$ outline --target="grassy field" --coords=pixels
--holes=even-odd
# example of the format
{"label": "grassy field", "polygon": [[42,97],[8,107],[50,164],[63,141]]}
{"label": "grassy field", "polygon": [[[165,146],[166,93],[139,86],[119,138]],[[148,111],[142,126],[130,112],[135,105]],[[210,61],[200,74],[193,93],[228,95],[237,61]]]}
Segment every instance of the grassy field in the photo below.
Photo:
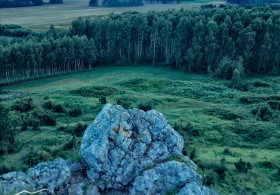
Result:
{"label": "grassy field", "polygon": [[[58,28],[68,28],[73,20],[80,16],[85,17],[85,16],[106,15],[112,13],[118,14],[120,13],[132,11],[141,12],[147,12],[152,10],[161,11],[172,9],[178,9],[183,8],[187,9],[192,8],[199,8],[202,4],[212,2],[210,1],[192,1],[187,3],[177,4],[148,4],[144,6],[136,7],[89,7],[88,4],[89,1],[85,0],[64,0],[64,3],[60,5],[56,4],[57,5],[52,4],[41,6],[30,7],[14,8],[1,8],[0,13],[0,24],[17,24],[29,29],[36,31],[44,31],[48,30],[51,24]],[[211,1],[217,4],[223,3],[224,1],[215,2]]]}
{"label": "grassy field", "polygon": [[[27,169],[29,165],[26,159],[30,158],[30,154],[40,156],[39,161],[50,160],[56,157],[70,158],[78,161],[78,150],[82,133],[77,135],[77,124],[90,124],[103,106],[100,101],[100,97],[104,95],[109,103],[122,105],[126,108],[145,107],[149,106],[165,115],[169,122],[185,139],[184,153],[193,158],[199,166],[199,171],[204,177],[205,184],[211,183],[213,188],[221,194],[233,194],[237,192],[241,193],[244,188],[251,194],[280,194],[280,176],[278,172],[280,159],[280,138],[279,134],[280,130],[279,118],[273,118],[265,120],[252,111],[280,97],[280,76],[262,76],[246,78],[246,82],[251,86],[246,92],[228,88],[228,81],[213,79],[206,75],[193,74],[176,71],[167,68],[153,67],[134,67],[120,67],[96,68],[90,71],[43,79],[12,85],[2,88],[10,91],[2,94],[1,97],[6,97],[12,95],[14,90],[20,90],[26,94],[14,100],[3,101],[9,108],[16,100],[31,97],[36,107],[36,112],[42,111],[52,114],[57,122],[55,126],[41,126],[34,128],[29,127],[15,137],[19,146],[17,153],[2,156],[0,160],[0,166],[12,166],[15,170]],[[238,162],[241,157],[242,161],[252,163],[252,168],[246,174],[236,169],[234,163]],[[60,113],[42,107],[50,102],[54,105],[61,105],[64,111]],[[81,116],[72,117],[67,113],[74,108],[80,108],[82,112]],[[226,169],[221,175],[221,167]]]}

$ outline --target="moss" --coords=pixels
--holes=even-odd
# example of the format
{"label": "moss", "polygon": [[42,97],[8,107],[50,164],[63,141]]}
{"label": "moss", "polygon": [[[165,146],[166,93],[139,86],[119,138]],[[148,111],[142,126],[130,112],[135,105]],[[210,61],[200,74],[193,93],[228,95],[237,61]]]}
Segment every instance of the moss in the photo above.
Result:
{"label": "moss", "polygon": [[83,192],[86,193],[89,187],[88,185],[83,185],[82,188]]}

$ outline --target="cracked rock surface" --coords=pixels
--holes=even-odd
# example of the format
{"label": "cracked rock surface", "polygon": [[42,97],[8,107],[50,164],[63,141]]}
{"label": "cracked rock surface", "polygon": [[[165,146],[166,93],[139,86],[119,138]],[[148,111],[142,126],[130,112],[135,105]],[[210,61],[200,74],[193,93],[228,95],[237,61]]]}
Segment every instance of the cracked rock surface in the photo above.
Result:
{"label": "cracked rock surface", "polygon": [[[115,105],[107,104],[97,116],[94,121],[86,130],[83,137],[79,154],[82,162],[78,162],[72,163],[68,160],[57,159],[52,162],[41,163],[33,168],[29,169],[26,173],[20,172],[13,172],[0,176],[0,194],[8,194],[26,189],[32,191],[44,188],[57,194],[118,194],[147,195],[172,193],[176,192],[181,195],[204,194],[215,194],[213,191],[201,185],[201,178],[196,172],[196,166],[188,157],[183,155],[182,151],[184,144],[183,138],[169,125],[163,115],[153,110],[145,112],[138,109],[125,110],[121,106]],[[83,170],[82,164],[86,165],[87,171]]]}

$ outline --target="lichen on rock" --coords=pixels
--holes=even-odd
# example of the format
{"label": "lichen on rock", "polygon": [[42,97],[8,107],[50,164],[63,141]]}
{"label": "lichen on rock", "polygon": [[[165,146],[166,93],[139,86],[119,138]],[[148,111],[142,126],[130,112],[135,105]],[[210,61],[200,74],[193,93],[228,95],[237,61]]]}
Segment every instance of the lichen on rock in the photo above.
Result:
{"label": "lichen on rock", "polygon": [[[115,105],[107,104],[98,115],[92,125],[87,128],[82,141],[80,152],[80,156],[83,161],[89,165],[89,169],[87,173],[89,179],[95,183],[101,190],[124,190],[131,186],[134,181],[138,181],[136,177],[144,173],[147,168],[159,164],[164,165],[170,158],[175,156],[181,158],[184,163],[185,171],[189,171],[195,174],[196,166],[190,159],[182,154],[182,150],[184,145],[184,140],[171,126],[167,124],[167,121],[163,115],[153,110],[145,112],[138,109],[125,110],[121,106]],[[171,171],[176,171],[174,166]],[[182,187],[188,182],[183,183]],[[176,184],[174,187],[178,187]]]}

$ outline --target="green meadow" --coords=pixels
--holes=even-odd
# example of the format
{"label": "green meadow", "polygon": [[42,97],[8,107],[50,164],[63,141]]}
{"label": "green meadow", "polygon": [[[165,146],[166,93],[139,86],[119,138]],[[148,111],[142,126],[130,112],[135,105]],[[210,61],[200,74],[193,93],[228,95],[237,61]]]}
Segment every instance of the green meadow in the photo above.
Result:
{"label": "green meadow", "polygon": [[[27,121],[16,136],[17,149],[12,153],[1,156],[0,163],[1,170],[24,170],[40,162],[60,157],[77,161],[80,142],[85,129],[93,120],[105,103],[118,104],[128,109],[137,107],[145,110],[154,109],[164,114],[172,127],[182,135],[185,141],[184,154],[188,155],[197,163],[199,172],[204,178],[204,183],[212,187],[220,194],[233,194],[237,191],[241,193],[245,189],[251,194],[279,194],[280,190],[280,102],[280,76],[268,76],[264,75],[245,77],[242,90],[233,89],[229,87],[229,81],[216,79],[206,75],[181,72],[169,68],[137,66],[127,67],[118,67],[96,68],[91,70],[67,75],[45,78],[7,86],[1,88],[0,98],[12,97],[20,91],[21,95],[10,100],[1,101],[3,104],[11,109],[12,116],[21,121]],[[22,111],[21,106],[33,105]],[[38,123],[43,118],[44,123]]]}

